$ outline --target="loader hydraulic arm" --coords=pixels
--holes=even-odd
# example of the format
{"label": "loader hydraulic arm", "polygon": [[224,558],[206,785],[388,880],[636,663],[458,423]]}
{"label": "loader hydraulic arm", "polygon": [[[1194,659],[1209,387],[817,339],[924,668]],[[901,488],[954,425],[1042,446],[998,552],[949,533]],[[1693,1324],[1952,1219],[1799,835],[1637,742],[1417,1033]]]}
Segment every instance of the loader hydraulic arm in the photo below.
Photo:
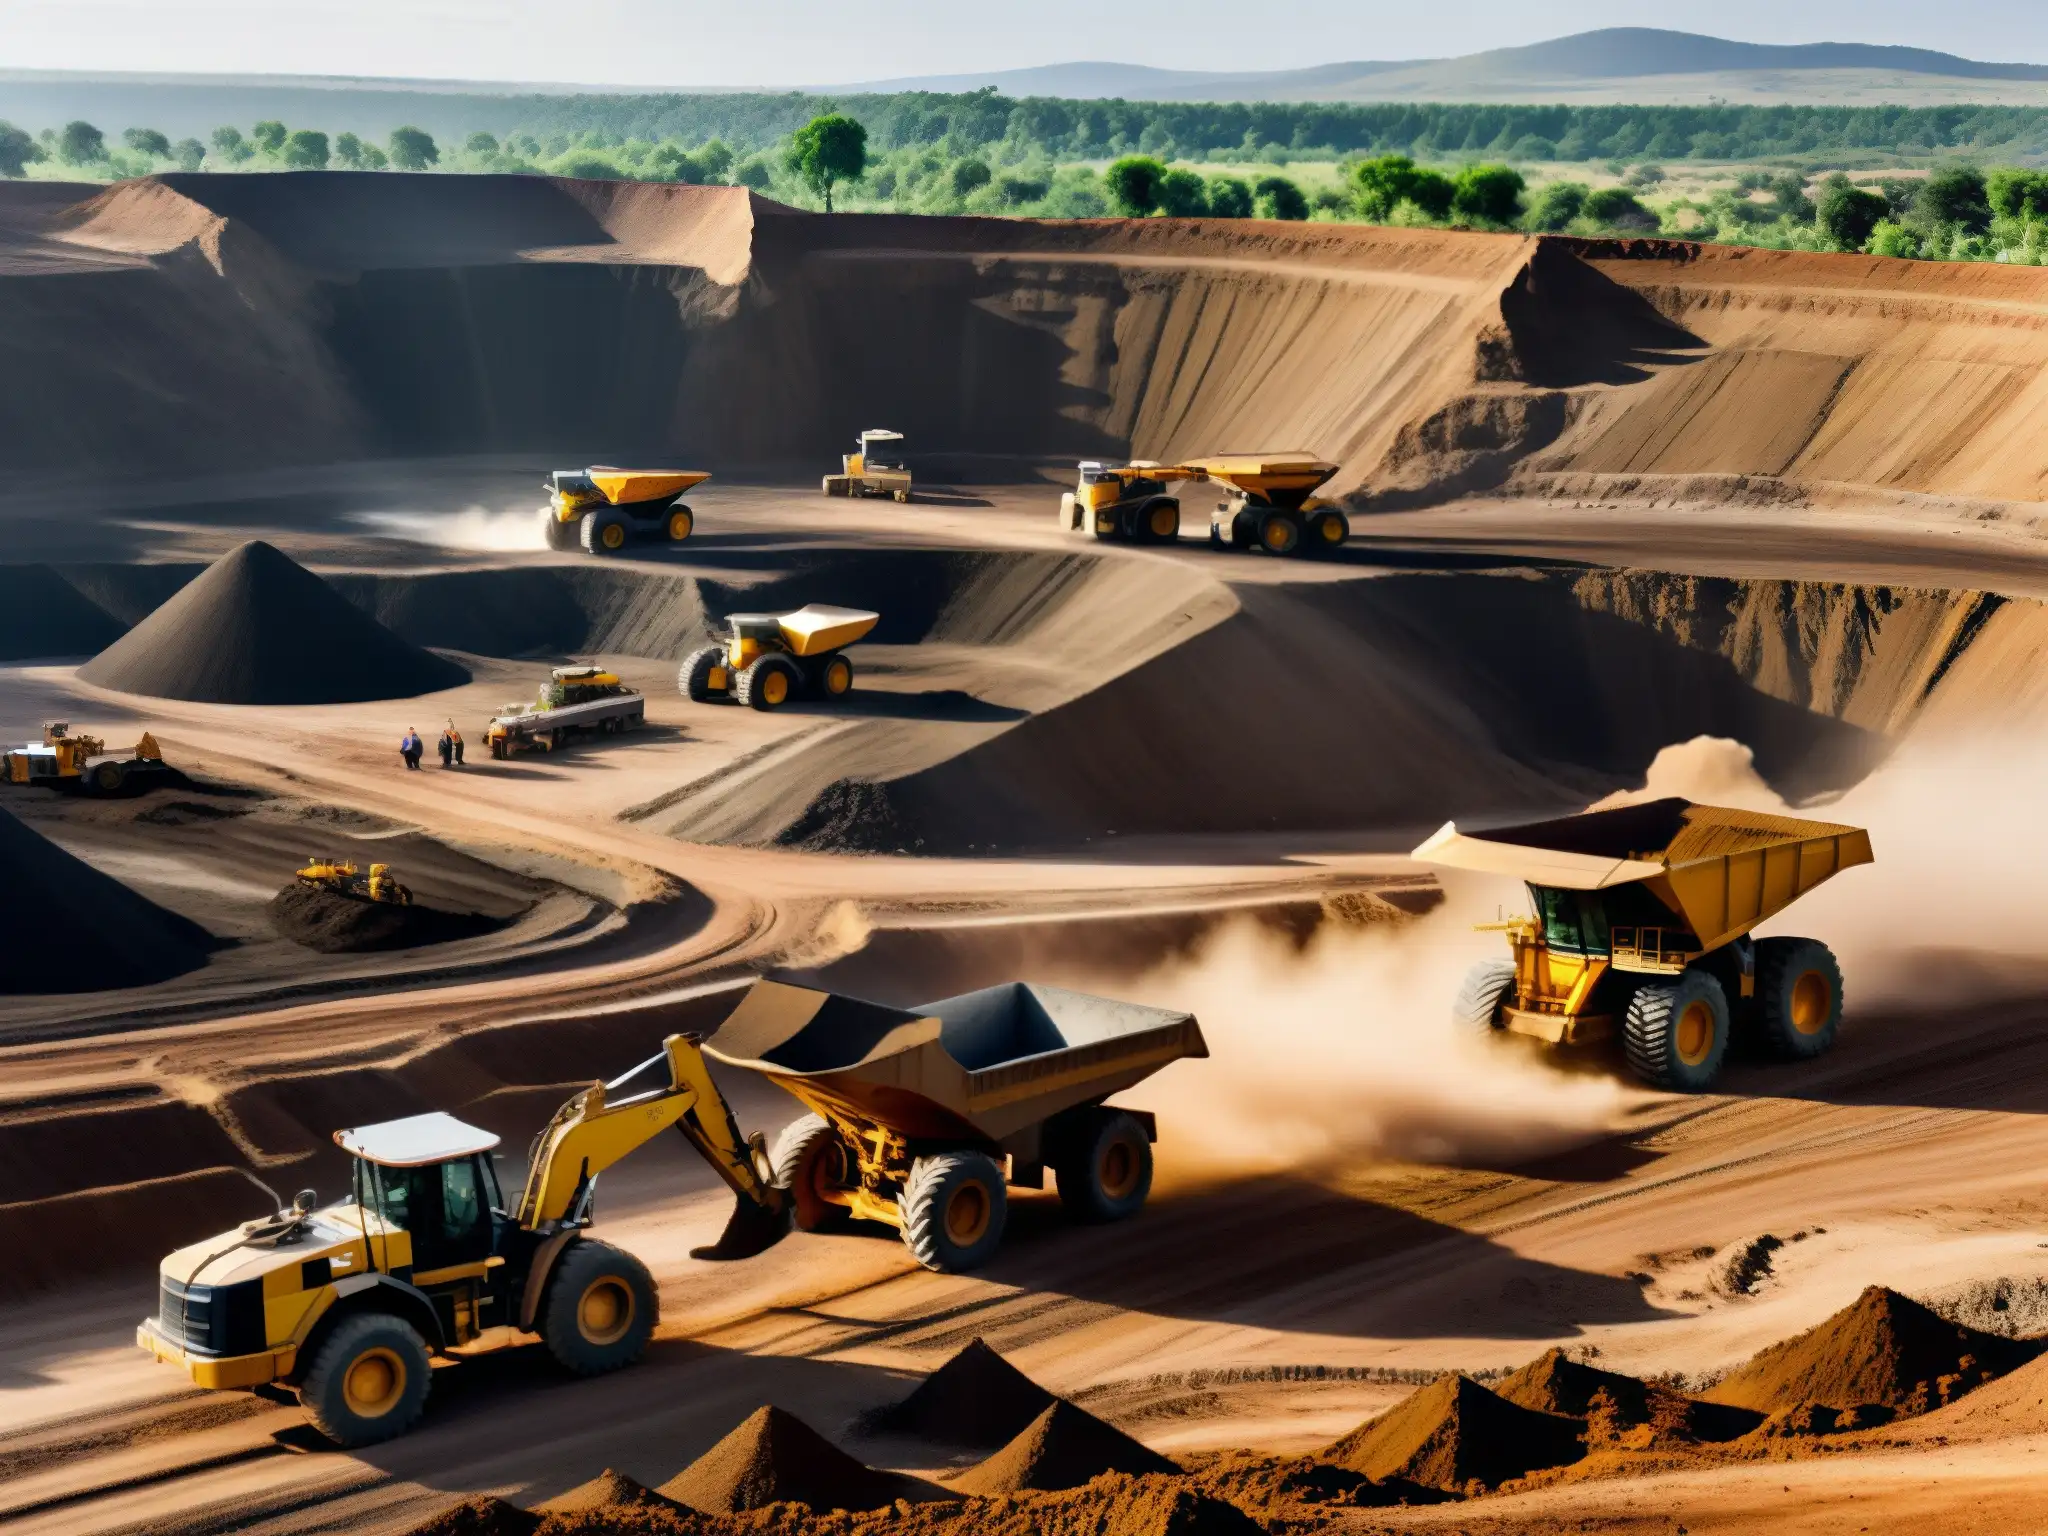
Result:
{"label": "loader hydraulic arm", "polygon": [[[777,1217],[782,1214],[788,1199],[767,1177],[765,1151],[758,1138],[745,1138],[731,1109],[707,1071],[697,1036],[675,1034],[664,1039],[664,1051],[611,1083],[595,1083],[565,1103],[535,1140],[526,1181],[514,1218],[528,1230],[550,1229],[566,1220],[579,1220],[593,1179],[672,1125],[700,1152],[745,1205]],[[667,1082],[663,1085],[656,1070],[665,1065]]]}

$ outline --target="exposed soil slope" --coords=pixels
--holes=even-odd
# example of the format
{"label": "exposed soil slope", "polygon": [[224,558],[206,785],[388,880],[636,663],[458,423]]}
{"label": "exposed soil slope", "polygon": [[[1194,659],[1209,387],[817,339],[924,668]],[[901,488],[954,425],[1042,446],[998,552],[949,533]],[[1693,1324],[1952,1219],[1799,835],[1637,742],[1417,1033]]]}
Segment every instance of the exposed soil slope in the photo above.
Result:
{"label": "exposed soil slope", "polygon": [[504,921],[474,913],[452,912],[416,903],[404,906],[360,900],[297,882],[281,890],[270,906],[271,921],[281,936],[321,953],[351,953],[402,949],[469,938],[504,927]]}
{"label": "exposed soil slope", "polygon": [[223,558],[79,671],[82,678],[103,687],[161,697],[234,704],[316,704],[414,696],[467,682],[468,671],[392,634],[317,577],[263,541],[250,541]]}

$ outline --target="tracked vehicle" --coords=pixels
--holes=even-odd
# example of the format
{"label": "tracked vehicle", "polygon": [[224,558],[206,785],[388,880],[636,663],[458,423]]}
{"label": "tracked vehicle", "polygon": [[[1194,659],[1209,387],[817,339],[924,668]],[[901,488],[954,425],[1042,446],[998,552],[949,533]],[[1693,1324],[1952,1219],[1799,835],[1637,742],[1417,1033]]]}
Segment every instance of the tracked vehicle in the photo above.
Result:
{"label": "tracked vehicle", "polygon": [[295,873],[297,882],[312,888],[375,904],[407,906],[414,900],[411,890],[400,882],[388,864],[372,863],[364,871],[354,863],[322,857],[311,859]]}
{"label": "tracked vehicle", "polygon": [[163,780],[168,771],[155,738],[146,731],[131,750],[108,753],[104,739],[74,732],[67,722],[45,724],[41,743],[29,743],[0,755],[0,782],[75,790],[94,795],[116,795],[143,789]]}
{"label": "tracked vehicle", "polygon": [[842,651],[860,640],[879,622],[879,613],[817,604],[783,614],[741,613],[727,616],[728,639],[690,653],[678,671],[679,690],[694,703],[728,700],[759,710],[772,710],[795,698],[837,699],[853,687],[854,668]]}
{"label": "tracked vehicle", "polygon": [[1468,835],[1449,822],[1413,853],[1426,864],[1515,876],[1526,882],[1533,915],[1503,924],[1513,957],[1474,966],[1452,1009],[1461,1028],[1509,1031],[1559,1045],[1620,1038],[1630,1070],[1651,1086],[1681,1092],[1705,1091],[1717,1079],[1734,1032],[1741,1029],[1782,1060],[1810,1059],[1831,1048],[1841,1023],[1843,986],[1840,964],[1825,944],[1808,938],[1753,938],[1751,930],[1838,872],[1874,861],[1868,832],[1856,827],[1667,799]]}
{"label": "tracked vehicle", "polygon": [[634,540],[678,543],[688,538],[694,527],[694,514],[680,496],[710,477],[708,472],[668,470],[625,470],[603,465],[581,470],[556,470],[542,484],[550,492],[549,504],[541,510],[542,533],[548,548],[561,552],[578,547],[598,555],[618,554]]}

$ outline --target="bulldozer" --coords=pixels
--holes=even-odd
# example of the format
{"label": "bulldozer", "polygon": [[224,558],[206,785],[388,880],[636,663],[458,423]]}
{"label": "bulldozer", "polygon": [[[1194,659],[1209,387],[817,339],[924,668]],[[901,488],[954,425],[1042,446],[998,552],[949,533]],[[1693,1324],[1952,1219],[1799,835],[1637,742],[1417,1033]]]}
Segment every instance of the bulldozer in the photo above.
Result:
{"label": "bulldozer", "polygon": [[1533,913],[1487,927],[1507,933],[1512,958],[1482,962],[1469,971],[1452,1010],[1455,1023],[1468,1030],[1509,1032],[1562,1046],[1620,1038],[1627,1065],[1645,1084],[1671,1092],[1702,1092],[1713,1086],[1737,1029],[1780,1060],[1810,1060],[1833,1046],[1842,1020],[1843,982],[1840,964],[1825,944],[1805,937],[1752,937],[1752,929],[1839,872],[1874,861],[1868,831],[1844,825],[1667,799],[1469,834],[1448,823],[1412,853],[1426,864],[1519,877],[1526,883]]}
{"label": "bulldozer", "polygon": [[542,531],[547,547],[560,552],[579,547],[592,554],[618,554],[634,539],[678,543],[688,538],[695,527],[693,510],[679,500],[684,493],[711,477],[709,472],[668,470],[630,470],[594,465],[584,470],[555,470],[542,484],[550,493],[549,504],[541,510]]}
{"label": "bulldozer", "polygon": [[302,884],[354,899],[380,904],[408,906],[412,904],[412,891],[397,880],[388,864],[371,863],[365,873],[354,863],[321,857],[309,859],[296,873],[297,880]]}
{"label": "bulldozer", "polygon": [[41,785],[99,795],[115,795],[144,788],[168,771],[155,738],[146,731],[129,753],[109,753],[102,738],[74,733],[67,722],[45,724],[41,744],[30,743],[0,755],[0,783]]}
{"label": "bulldozer", "polygon": [[1201,469],[1138,460],[1118,467],[1098,461],[1081,461],[1077,489],[1062,494],[1060,517],[1063,530],[1091,532],[1096,538],[1143,543],[1166,543],[1178,539],[1181,510],[1178,496],[1168,488],[1176,482],[1202,478]]}
{"label": "bulldozer", "polygon": [[692,652],[679,668],[679,690],[694,703],[728,699],[757,710],[773,710],[795,697],[842,698],[853,686],[854,669],[843,650],[866,636],[880,620],[877,613],[814,603],[783,614],[741,613],[727,616],[728,638]]}
{"label": "bulldozer", "polygon": [[1218,505],[1211,516],[1210,543],[1213,548],[1258,549],[1274,555],[1331,552],[1345,543],[1351,530],[1343,512],[1313,495],[1341,467],[1301,453],[1226,456],[1188,462],[1189,467],[1232,490],[1233,496]]}
{"label": "bulldozer", "polygon": [[842,472],[823,477],[822,492],[829,497],[877,496],[890,498],[899,503],[909,503],[912,495],[912,477],[904,456],[905,437],[902,433],[885,429],[870,429],[860,433],[855,453],[842,455]]}
{"label": "bulldozer", "polygon": [[538,1339],[566,1372],[587,1377],[625,1367],[643,1353],[658,1317],[658,1293],[646,1266],[633,1255],[590,1236],[597,1180],[602,1172],[673,1125],[738,1196],[734,1214],[718,1244],[697,1257],[746,1258],[789,1232],[788,1196],[771,1182],[764,1142],[746,1137],[707,1070],[696,1036],[671,1035],[657,1055],[612,1082],[594,1083],[565,1102],[533,1140],[525,1182],[513,1204],[501,1192],[491,1155],[501,1138],[444,1113],[428,1113],[335,1132],[334,1140],[352,1159],[349,1196],[323,1209],[309,1189],[274,1214],[178,1250],[161,1262],[158,1311],[137,1327],[137,1345],[204,1388],[294,1392],[314,1425],[338,1445],[355,1448],[401,1435],[419,1420],[430,1389],[434,1354]]}

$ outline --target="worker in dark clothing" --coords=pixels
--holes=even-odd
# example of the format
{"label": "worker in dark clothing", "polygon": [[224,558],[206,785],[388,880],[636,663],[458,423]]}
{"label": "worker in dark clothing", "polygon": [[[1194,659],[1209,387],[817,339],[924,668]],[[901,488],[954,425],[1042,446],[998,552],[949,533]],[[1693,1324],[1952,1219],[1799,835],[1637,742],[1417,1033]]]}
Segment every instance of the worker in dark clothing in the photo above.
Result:
{"label": "worker in dark clothing", "polygon": [[423,743],[416,729],[409,727],[400,744],[401,755],[408,770],[417,770],[424,750]]}
{"label": "worker in dark clothing", "polygon": [[437,749],[442,765],[444,769],[451,767],[453,760],[453,746],[451,730],[444,730],[438,738]]}
{"label": "worker in dark clothing", "polygon": [[464,741],[461,734],[450,720],[449,729],[453,744],[454,762],[457,767],[464,766]]}

